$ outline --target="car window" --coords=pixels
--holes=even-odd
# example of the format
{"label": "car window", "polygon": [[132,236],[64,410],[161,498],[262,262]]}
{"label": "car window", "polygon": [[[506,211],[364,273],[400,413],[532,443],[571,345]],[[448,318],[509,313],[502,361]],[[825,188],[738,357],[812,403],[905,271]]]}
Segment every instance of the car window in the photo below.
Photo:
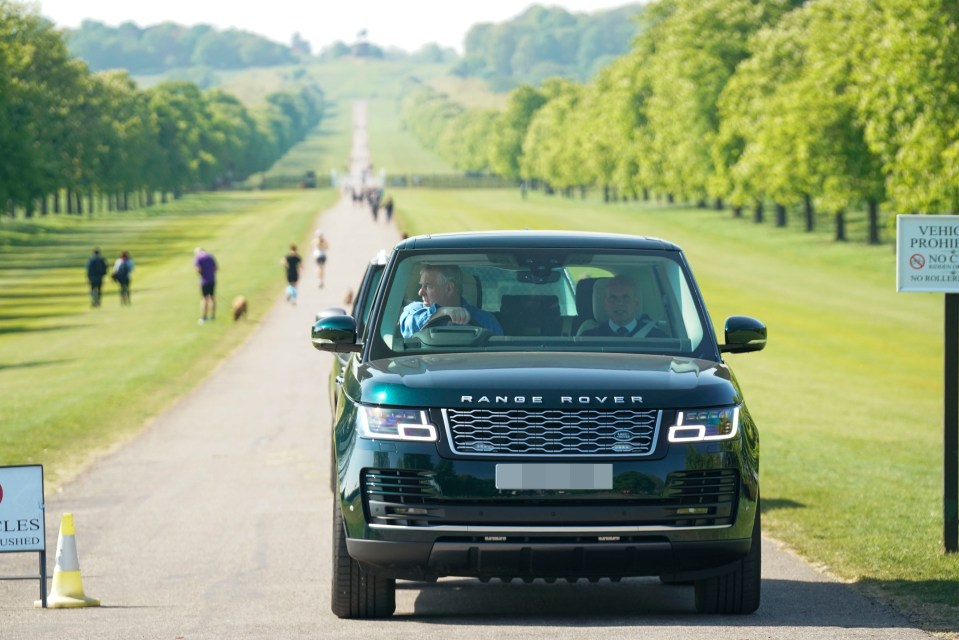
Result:
{"label": "car window", "polygon": [[[435,352],[537,350],[580,352],[605,351],[695,356],[715,346],[703,342],[708,338],[704,313],[679,251],[611,251],[585,252],[545,250],[527,252],[512,250],[445,253],[409,252],[396,256],[370,349],[372,358]],[[464,325],[446,321],[413,331],[418,325],[407,320],[401,329],[401,317],[423,313],[419,279],[425,267],[459,275],[461,298],[480,320]],[[617,319],[623,320],[622,335],[611,334]]]}
{"label": "car window", "polygon": [[384,268],[383,265],[371,265],[368,274],[368,280],[361,288],[359,294],[360,297],[356,300],[354,313],[359,326],[365,329],[366,324],[368,320],[377,288],[382,277]]}

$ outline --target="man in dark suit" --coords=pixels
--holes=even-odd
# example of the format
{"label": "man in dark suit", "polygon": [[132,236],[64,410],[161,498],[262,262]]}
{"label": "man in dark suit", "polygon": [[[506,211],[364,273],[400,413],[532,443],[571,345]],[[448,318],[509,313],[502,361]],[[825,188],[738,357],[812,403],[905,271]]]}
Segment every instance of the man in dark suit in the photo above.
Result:
{"label": "man in dark suit", "polygon": [[665,333],[656,327],[652,319],[647,315],[643,315],[637,318],[636,313],[640,303],[640,296],[632,279],[626,276],[619,275],[612,278],[607,285],[604,301],[604,307],[608,317],[608,321],[596,327],[583,332],[581,336],[604,337],[666,337]]}

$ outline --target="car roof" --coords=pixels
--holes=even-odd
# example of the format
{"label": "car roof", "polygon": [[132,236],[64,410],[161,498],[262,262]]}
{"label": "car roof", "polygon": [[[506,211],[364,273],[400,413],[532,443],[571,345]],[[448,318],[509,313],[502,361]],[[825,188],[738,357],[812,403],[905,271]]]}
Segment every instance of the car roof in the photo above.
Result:
{"label": "car roof", "polygon": [[513,248],[524,249],[623,249],[680,251],[679,246],[658,238],[619,234],[576,231],[532,230],[500,230],[488,231],[419,235],[403,240],[396,246],[396,250]]}

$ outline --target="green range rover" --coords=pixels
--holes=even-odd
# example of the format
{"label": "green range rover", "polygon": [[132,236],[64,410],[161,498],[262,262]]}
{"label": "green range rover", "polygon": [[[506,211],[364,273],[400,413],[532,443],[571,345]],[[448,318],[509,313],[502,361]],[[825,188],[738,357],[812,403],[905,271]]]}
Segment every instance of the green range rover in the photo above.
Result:
{"label": "green range rover", "polygon": [[654,238],[579,232],[503,231],[422,236],[406,239],[395,247],[386,265],[361,338],[352,315],[324,315],[312,327],[312,343],[319,350],[351,354],[332,390],[337,396],[333,427],[333,613],[344,618],[389,617],[395,610],[395,579],[430,581],[446,575],[545,581],[658,576],[666,583],[692,583],[699,612],[741,614],[755,612],[760,602],[759,438],[739,386],[722,353],[757,351],[765,347],[766,327],[745,315],[727,318],[723,343],[719,342],[684,254],[676,245]]}

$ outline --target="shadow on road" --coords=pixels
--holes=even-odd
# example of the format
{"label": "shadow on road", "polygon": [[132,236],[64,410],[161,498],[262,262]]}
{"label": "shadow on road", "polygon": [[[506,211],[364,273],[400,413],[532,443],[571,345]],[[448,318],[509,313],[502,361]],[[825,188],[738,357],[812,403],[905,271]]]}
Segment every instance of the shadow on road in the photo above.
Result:
{"label": "shadow on road", "polygon": [[859,596],[850,597],[850,587],[839,583],[764,579],[763,584],[763,602],[757,614],[742,616],[715,616],[698,614],[695,609],[692,586],[664,586],[657,578],[630,578],[615,584],[605,579],[593,584],[585,582],[548,584],[538,581],[531,584],[491,582],[486,584],[471,579],[449,579],[436,583],[398,583],[398,589],[418,589],[413,619],[426,623],[466,625],[583,626],[614,628],[628,626],[716,626],[719,619],[724,627],[827,627],[881,629],[912,628],[908,623],[886,607]]}

